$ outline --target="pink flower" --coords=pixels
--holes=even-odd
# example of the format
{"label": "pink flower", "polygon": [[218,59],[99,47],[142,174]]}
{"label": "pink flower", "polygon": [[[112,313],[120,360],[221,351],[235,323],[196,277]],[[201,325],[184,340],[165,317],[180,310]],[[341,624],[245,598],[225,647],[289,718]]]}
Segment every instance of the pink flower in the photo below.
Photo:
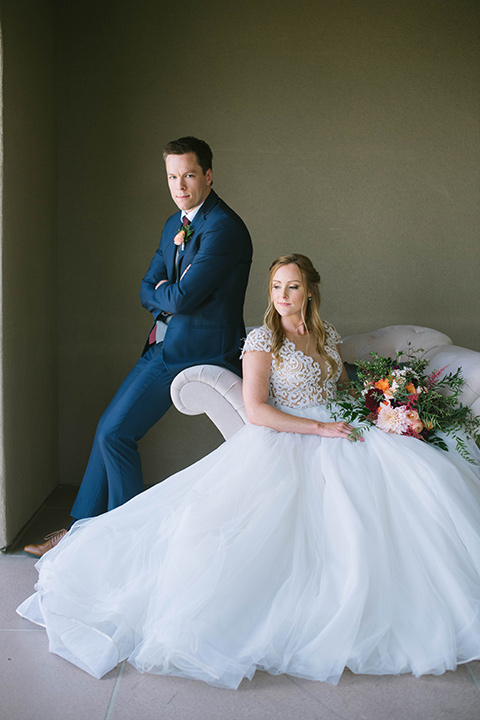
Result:
{"label": "pink flower", "polygon": [[427,388],[428,388],[435,384],[438,380],[441,374],[448,366],[449,365],[447,365],[440,369],[441,370],[436,370],[432,372],[428,377],[427,375],[427,383],[428,381]]}
{"label": "pink flower", "polygon": [[410,424],[405,406],[393,407],[388,403],[382,403],[379,408],[376,423],[378,428],[384,431],[396,434],[404,434],[408,429]]}

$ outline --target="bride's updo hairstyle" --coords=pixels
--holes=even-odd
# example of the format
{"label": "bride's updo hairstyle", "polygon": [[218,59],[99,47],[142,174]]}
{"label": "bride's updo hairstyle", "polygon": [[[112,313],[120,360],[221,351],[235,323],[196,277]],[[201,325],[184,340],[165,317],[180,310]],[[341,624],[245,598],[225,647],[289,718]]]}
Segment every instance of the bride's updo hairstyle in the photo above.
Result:
{"label": "bride's updo hairstyle", "polygon": [[280,360],[279,353],[286,336],[281,322],[281,318],[274,305],[272,298],[272,287],[273,279],[279,267],[291,264],[295,264],[300,271],[305,292],[302,310],[302,318],[306,331],[315,339],[317,352],[325,361],[330,371],[329,376],[333,376],[338,370],[335,361],[325,352],[325,329],[320,314],[321,297],[320,290],[320,276],[309,258],[301,254],[295,253],[278,257],[271,265],[269,271],[269,288],[268,292],[269,302],[264,318],[264,325],[272,331],[272,353],[277,364]]}

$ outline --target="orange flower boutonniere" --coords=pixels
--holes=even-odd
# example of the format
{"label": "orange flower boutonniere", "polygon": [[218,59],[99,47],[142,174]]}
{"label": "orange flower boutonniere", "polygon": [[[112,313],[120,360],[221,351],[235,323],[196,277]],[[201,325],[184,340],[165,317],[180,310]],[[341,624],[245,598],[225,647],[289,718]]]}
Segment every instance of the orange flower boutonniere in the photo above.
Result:
{"label": "orange flower boutonniere", "polygon": [[174,243],[177,245],[182,245],[183,250],[185,243],[190,239],[194,232],[193,228],[189,225],[184,225],[186,226],[182,226],[175,236],[174,239]]}

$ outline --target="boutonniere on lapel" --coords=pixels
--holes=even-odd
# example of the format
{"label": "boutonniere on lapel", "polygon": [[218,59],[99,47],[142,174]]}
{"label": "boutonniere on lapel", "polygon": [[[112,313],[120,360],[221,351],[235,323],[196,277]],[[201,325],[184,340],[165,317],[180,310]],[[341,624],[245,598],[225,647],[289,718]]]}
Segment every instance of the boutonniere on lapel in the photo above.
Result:
{"label": "boutonniere on lapel", "polygon": [[190,223],[182,226],[177,233],[174,238],[174,242],[177,246],[182,245],[182,252],[185,248],[185,244],[192,236],[194,231]]}

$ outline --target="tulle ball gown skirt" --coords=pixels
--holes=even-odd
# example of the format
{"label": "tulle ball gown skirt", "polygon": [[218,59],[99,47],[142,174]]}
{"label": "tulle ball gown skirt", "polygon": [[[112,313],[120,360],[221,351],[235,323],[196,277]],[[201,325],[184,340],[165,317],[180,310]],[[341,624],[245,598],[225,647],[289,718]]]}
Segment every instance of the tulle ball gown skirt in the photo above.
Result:
{"label": "tulle ball gown skirt", "polygon": [[[470,465],[453,450],[444,452],[412,438],[389,435],[373,427],[361,443],[274,431],[248,425],[206,458],[103,516],[77,522],[63,541],[38,562],[39,578],[35,593],[19,607],[19,614],[47,628],[50,649],[99,679],[125,658],[140,671],[200,679],[218,687],[235,688],[258,669],[337,683],[345,667],[359,674],[440,673],[480,656],[480,466]],[[295,413],[330,420],[325,405]]]}

